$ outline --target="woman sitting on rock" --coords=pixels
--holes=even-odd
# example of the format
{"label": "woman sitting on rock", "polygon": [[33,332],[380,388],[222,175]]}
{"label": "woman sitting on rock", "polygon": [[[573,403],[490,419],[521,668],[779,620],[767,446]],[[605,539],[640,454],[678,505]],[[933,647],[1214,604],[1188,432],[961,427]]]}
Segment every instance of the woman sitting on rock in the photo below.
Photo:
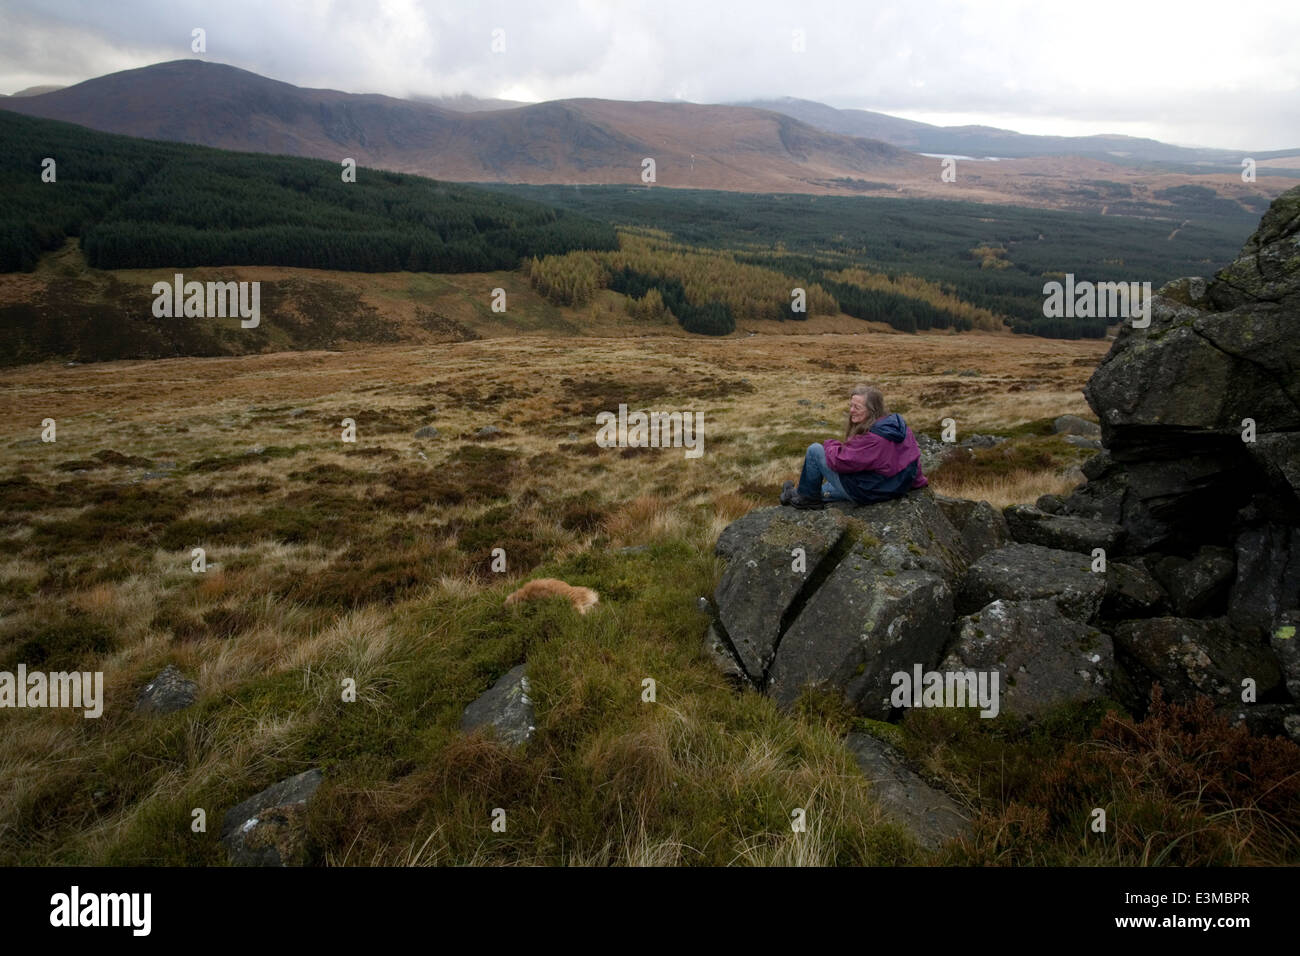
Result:
{"label": "woman sitting on rock", "polygon": [[847,501],[864,504],[901,497],[911,490],[929,484],[921,471],[920,451],[914,435],[899,414],[887,412],[881,391],[873,385],[857,385],[851,393],[844,441],[832,439],[810,445],[807,449],[798,486],[786,480],[780,499],[782,504],[801,509],[821,509],[826,501]]}

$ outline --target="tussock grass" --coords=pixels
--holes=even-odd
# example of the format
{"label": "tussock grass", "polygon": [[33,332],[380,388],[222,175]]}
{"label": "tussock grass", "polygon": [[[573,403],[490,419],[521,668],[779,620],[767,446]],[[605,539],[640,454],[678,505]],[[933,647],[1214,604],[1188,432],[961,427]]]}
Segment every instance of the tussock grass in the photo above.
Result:
{"label": "tussock grass", "polygon": [[1012,504],[1032,503],[1043,494],[1066,494],[1083,479],[1077,469],[1093,452],[1070,445],[1058,436],[1036,434],[1037,428],[1027,434],[1015,434],[1005,442],[989,448],[978,448],[959,451],[949,457],[936,474],[932,483],[937,491],[951,496],[986,501],[999,508]]}

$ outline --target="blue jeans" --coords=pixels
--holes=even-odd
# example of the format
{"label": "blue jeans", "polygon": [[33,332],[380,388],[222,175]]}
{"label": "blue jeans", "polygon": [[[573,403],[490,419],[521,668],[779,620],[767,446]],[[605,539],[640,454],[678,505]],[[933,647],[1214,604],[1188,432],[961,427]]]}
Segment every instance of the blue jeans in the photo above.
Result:
{"label": "blue jeans", "polygon": [[800,495],[807,498],[820,497],[827,501],[852,500],[845,491],[838,475],[828,466],[824,448],[821,443],[814,443],[807,449],[797,490]]}

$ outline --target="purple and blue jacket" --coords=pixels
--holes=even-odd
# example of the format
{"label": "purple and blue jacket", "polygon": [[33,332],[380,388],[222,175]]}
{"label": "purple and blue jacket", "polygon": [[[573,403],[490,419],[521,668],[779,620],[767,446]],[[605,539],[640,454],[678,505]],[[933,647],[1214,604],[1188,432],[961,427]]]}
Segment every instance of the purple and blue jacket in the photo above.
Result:
{"label": "purple and blue jacket", "polygon": [[913,434],[899,414],[891,413],[873,424],[867,433],[853,436],[846,441],[831,439],[823,442],[828,466],[837,473],[845,490],[855,501],[863,503],[887,500],[905,495],[908,491],[928,485],[928,479],[922,474],[919,447]]}

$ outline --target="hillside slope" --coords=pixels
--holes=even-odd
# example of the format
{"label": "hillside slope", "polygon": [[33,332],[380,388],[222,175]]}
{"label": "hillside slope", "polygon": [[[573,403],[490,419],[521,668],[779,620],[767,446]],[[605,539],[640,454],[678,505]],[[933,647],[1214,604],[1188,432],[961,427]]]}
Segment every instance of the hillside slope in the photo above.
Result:
{"label": "hillside slope", "polygon": [[660,103],[628,103],[589,99],[555,101],[511,109],[471,112],[446,109],[433,103],[297,87],[221,64],[182,60],[116,73],[40,96],[4,102],[5,109],[123,134],[232,149],[334,159],[353,157],[361,164],[457,181],[570,182],[640,182],[643,157],[655,158],[659,182],[702,187],[759,190],[791,188],[833,176],[871,177],[882,171],[922,173],[929,163],[902,150],[821,131],[779,114],[746,108]]}

